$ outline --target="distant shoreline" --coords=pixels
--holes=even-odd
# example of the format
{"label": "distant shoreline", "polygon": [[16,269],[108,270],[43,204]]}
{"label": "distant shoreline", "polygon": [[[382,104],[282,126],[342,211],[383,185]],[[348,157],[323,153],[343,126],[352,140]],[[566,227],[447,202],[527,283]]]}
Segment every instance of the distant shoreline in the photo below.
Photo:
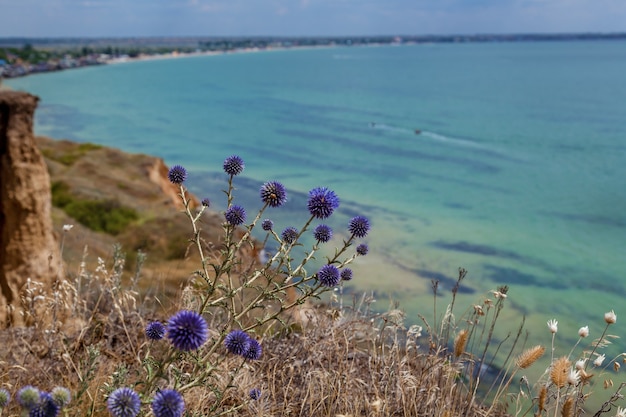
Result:
{"label": "distant shoreline", "polygon": [[[236,53],[248,53],[313,48],[369,46],[407,45],[440,43],[444,44],[506,42],[583,41],[612,40],[626,40],[626,33],[566,33],[562,34],[484,34],[462,35],[366,36],[342,37],[247,37],[129,38],[0,38],[0,80],[27,76],[37,74],[99,65],[200,56],[209,56]],[[47,54],[47,61],[20,58],[16,53],[27,48]],[[2,60],[3,54],[10,58]]]}

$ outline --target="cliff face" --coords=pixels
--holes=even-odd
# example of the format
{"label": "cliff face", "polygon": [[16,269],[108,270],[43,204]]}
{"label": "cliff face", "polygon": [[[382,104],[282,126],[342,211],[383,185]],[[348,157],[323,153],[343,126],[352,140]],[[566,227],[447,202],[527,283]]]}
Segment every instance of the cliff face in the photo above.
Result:
{"label": "cliff face", "polygon": [[21,294],[28,279],[40,282],[46,288],[50,288],[51,284],[60,275],[61,265],[59,246],[54,236],[51,218],[51,202],[50,179],[44,159],[36,146],[33,134],[33,115],[39,99],[27,93],[8,91],[0,91],[0,290],[0,326],[12,324],[24,324],[21,306]]}

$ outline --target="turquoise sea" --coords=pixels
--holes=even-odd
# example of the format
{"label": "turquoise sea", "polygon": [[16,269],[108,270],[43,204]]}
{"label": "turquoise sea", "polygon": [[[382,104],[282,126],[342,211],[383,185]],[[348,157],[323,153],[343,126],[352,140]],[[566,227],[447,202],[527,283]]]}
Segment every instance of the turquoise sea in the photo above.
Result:
{"label": "turquoise sea", "polygon": [[388,293],[417,321],[417,313],[432,316],[431,279],[441,279],[441,294],[447,296],[460,266],[470,271],[461,288],[467,307],[501,285],[509,285],[510,320],[526,315],[530,333],[548,340],[546,321],[554,317],[574,339],[578,328],[586,324],[599,336],[604,311],[626,314],[626,81],[626,41],[595,41],[591,42],[482,43],[310,49],[231,54],[127,63],[32,76],[6,81],[10,87],[29,91],[42,98],[36,119],[36,133],[58,138],[93,142],[163,157],[168,165],[182,164],[191,170],[190,188],[201,197],[209,197],[218,209],[223,206],[221,163],[230,154],[239,154],[247,164],[236,191],[250,214],[258,207],[257,189],[264,180],[279,180],[287,186],[291,199],[286,207],[265,212],[280,227],[301,225],[307,216],[305,194],[313,187],[328,186],[341,197],[341,205],[334,220],[338,244],[348,219],[358,213],[371,218],[370,253],[356,262],[350,289],[377,291],[379,308],[386,308]]}

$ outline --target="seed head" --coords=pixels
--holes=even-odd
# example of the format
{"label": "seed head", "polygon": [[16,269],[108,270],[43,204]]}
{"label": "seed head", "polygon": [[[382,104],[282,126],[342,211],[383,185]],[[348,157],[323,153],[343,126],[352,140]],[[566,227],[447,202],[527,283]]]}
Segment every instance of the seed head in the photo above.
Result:
{"label": "seed head", "polygon": [[616,323],[617,317],[614,311],[612,310],[609,312],[605,313],[604,318],[605,322],[609,324],[613,324]]}
{"label": "seed head", "polygon": [[594,366],[599,367],[600,367],[605,359],[605,354],[600,354],[602,355],[598,355],[596,359],[593,362]]}
{"label": "seed head", "polygon": [[549,321],[548,320],[547,324],[550,331],[553,334],[557,333],[558,329],[558,321],[554,319],[553,319]]}
{"label": "seed head", "polygon": [[550,380],[559,388],[563,387],[568,381],[569,372],[570,372],[571,363],[568,358],[564,356],[555,360],[551,366],[550,371]]}
{"label": "seed head", "polygon": [[579,337],[584,338],[588,336],[589,334],[589,328],[588,326],[584,326],[579,329],[578,332]]}
{"label": "seed head", "polygon": [[519,355],[516,361],[516,365],[521,369],[525,369],[529,367],[534,363],[544,354],[545,350],[543,346],[538,345],[524,351],[521,355]]}

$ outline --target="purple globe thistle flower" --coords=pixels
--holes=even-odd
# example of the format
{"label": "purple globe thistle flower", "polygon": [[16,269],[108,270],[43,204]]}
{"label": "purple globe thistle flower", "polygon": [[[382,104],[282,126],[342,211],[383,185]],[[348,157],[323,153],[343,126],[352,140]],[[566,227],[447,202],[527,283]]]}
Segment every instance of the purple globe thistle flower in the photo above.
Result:
{"label": "purple globe thistle flower", "polygon": [[169,170],[168,175],[169,180],[174,184],[181,184],[186,180],[187,176],[187,172],[185,168],[179,165],[175,165]]}
{"label": "purple globe thistle flower", "polygon": [[232,205],[225,213],[225,217],[228,223],[234,226],[240,225],[244,223],[246,218],[246,213],[244,208],[238,205]]}
{"label": "purple globe thistle flower", "polygon": [[167,336],[174,347],[183,351],[189,351],[197,349],[207,341],[208,335],[208,326],[205,320],[201,315],[194,311],[186,310],[181,310],[171,317],[167,324]]}
{"label": "purple globe thistle flower", "polygon": [[3,388],[1,389],[0,390],[0,409],[5,408],[10,401],[11,397],[11,396],[8,390],[7,390]]}
{"label": "purple globe thistle flower", "polygon": [[56,404],[61,408],[65,406],[70,403],[71,399],[71,394],[68,388],[57,386],[51,390],[51,395]]}
{"label": "purple globe thistle flower", "polygon": [[29,417],[57,417],[60,410],[60,406],[55,402],[53,398],[49,393],[45,392],[41,392],[38,402],[34,406],[29,409]]}
{"label": "purple globe thistle flower", "polygon": [[288,244],[293,244],[296,240],[298,236],[299,233],[297,229],[293,227],[286,227],[281,234],[282,240]]}
{"label": "purple globe thistle flower", "polygon": [[317,218],[322,219],[328,218],[339,205],[339,199],[333,191],[325,187],[320,187],[313,189],[309,192],[308,209],[311,215]]}
{"label": "purple globe thistle flower", "polygon": [[16,397],[20,405],[25,409],[29,409],[36,405],[40,397],[40,393],[38,389],[30,385],[27,385],[20,389],[17,393]]}
{"label": "purple globe thistle flower", "polygon": [[161,322],[156,321],[149,323],[146,327],[145,332],[148,339],[153,340],[161,340],[165,335],[166,330],[164,325]]}
{"label": "purple globe thistle flower", "polygon": [[332,228],[324,224],[319,224],[314,230],[314,236],[316,240],[322,243],[325,243],[329,241],[332,237],[333,233]]}
{"label": "purple globe thistle flower", "polygon": [[356,216],[350,220],[348,228],[353,237],[362,238],[366,236],[370,229],[370,222],[366,217],[362,216]]}
{"label": "purple globe thistle flower", "polygon": [[136,417],[140,410],[141,403],[139,395],[136,392],[129,388],[124,387],[117,389],[111,393],[107,400],[107,407],[110,413],[115,417]]}
{"label": "purple globe thistle flower", "polygon": [[369,249],[367,244],[361,243],[363,244],[359,244],[356,248],[356,253],[359,255],[364,256],[368,254]]}
{"label": "purple globe thistle flower", "polygon": [[342,270],[340,276],[343,281],[349,281],[352,279],[353,275],[353,271],[349,268],[346,268]]}
{"label": "purple globe thistle flower", "polygon": [[261,226],[264,231],[271,231],[273,227],[273,221],[269,219],[264,219],[262,222]]}
{"label": "purple globe thistle flower", "polygon": [[233,155],[227,158],[226,158],[223,164],[224,171],[231,176],[235,176],[239,174],[244,171],[245,165],[243,159],[236,155]]}
{"label": "purple globe thistle flower", "polygon": [[156,393],[152,401],[151,406],[155,417],[180,417],[184,414],[185,406],[184,401],[180,393],[175,390],[169,389],[165,389]]}
{"label": "purple globe thistle flower", "polygon": [[242,355],[248,351],[250,344],[250,338],[247,333],[242,330],[233,330],[225,337],[224,342],[225,346],[229,352],[238,355]]}
{"label": "purple globe thistle flower", "polygon": [[321,267],[317,274],[317,278],[323,286],[330,287],[336,287],[340,280],[340,273],[338,268],[333,265],[328,264]]}
{"label": "purple globe thistle flower", "polygon": [[278,207],[282,205],[286,202],[287,198],[285,187],[279,182],[271,181],[263,184],[260,189],[260,196],[263,203],[267,204],[272,207]]}
{"label": "purple globe thistle flower", "polygon": [[249,345],[248,349],[244,352],[243,356],[247,359],[252,360],[256,360],[260,359],[262,352],[262,348],[260,344],[256,339],[250,338],[249,339]]}
{"label": "purple globe thistle flower", "polygon": [[261,396],[262,393],[260,389],[256,388],[252,388],[249,393],[249,397],[253,400],[258,400]]}
{"label": "purple globe thistle flower", "polygon": [[205,198],[201,201],[201,205],[208,208],[209,206],[210,208],[210,200],[209,198]]}

